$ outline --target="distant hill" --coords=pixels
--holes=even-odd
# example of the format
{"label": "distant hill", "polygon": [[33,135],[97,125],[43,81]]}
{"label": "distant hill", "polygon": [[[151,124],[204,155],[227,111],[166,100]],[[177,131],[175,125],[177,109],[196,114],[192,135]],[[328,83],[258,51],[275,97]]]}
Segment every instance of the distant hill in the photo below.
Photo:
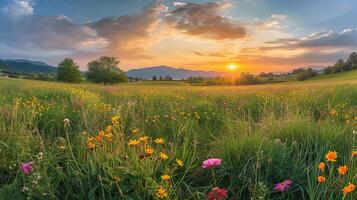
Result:
{"label": "distant hill", "polygon": [[3,71],[22,73],[42,73],[51,74],[56,73],[57,69],[56,67],[47,64],[43,62],[20,59],[3,59],[5,60],[0,60],[0,69],[5,70]]}
{"label": "distant hill", "polygon": [[218,72],[212,71],[203,71],[191,70],[180,68],[176,68],[168,66],[156,66],[152,67],[142,68],[137,69],[133,69],[126,72],[126,74],[130,77],[137,78],[141,78],[149,80],[151,80],[153,76],[157,76],[158,79],[161,75],[163,77],[167,76],[170,76],[175,80],[185,79],[191,76],[213,77],[222,76],[227,76],[227,73]]}

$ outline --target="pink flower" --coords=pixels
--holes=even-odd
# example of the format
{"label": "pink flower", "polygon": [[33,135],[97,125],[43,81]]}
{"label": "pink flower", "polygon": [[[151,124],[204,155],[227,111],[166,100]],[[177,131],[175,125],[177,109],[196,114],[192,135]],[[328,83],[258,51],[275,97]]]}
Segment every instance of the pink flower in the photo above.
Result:
{"label": "pink flower", "polygon": [[284,191],[288,190],[293,182],[290,180],[284,180],[283,182],[275,184],[274,187],[275,190],[280,192],[284,192]]}
{"label": "pink flower", "polygon": [[207,200],[222,200],[226,198],[227,198],[227,192],[226,190],[222,188],[214,187],[213,189],[212,187],[211,193],[210,191],[207,195]]}
{"label": "pink flower", "polygon": [[221,165],[221,161],[223,160],[216,158],[212,158],[205,160],[202,164],[202,168],[207,169],[208,169]]}
{"label": "pink flower", "polygon": [[20,163],[20,168],[23,173],[27,175],[33,170],[33,162],[29,162],[27,163]]}

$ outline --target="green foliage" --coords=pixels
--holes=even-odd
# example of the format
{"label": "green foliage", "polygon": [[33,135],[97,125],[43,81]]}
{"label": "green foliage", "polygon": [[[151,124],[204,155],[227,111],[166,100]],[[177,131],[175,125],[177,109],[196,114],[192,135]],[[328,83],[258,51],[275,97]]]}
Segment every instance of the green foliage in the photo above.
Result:
{"label": "green foliage", "polygon": [[105,85],[111,83],[127,82],[127,78],[124,72],[118,68],[119,62],[115,57],[111,57],[103,56],[98,59],[90,62],[88,65],[87,79],[92,82],[97,83],[102,83]]}
{"label": "green foliage", "polygon": [[73,59],[69,58],[65,58],[61,63],[59,63],[56,76],[57,80],[64,82],[68,82],[77,83],[81,81],[81,72],[80,72],[78,64],[75,63]]}

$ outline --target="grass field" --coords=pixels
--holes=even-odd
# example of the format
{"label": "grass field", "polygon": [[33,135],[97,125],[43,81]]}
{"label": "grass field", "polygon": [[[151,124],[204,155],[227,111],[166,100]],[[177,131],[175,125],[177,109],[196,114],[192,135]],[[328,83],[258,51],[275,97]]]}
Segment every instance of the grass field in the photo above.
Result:
{"label": "grass field", "polygon": [[[350,72],[336,75],[330,75],[303,82],[294,82],[254,86],[191,86],[182,82],[142,82],[108,86],[85,84],[76,85],[15,79],[0,78],[0,199],[205,199],[215,186],[227,190],[227,199],[356,199],[356,192],[347,192],[352,186],[342,189],[350,183],[357,184],[356,152],[357,122],[357,72]],[[202,168],[202,162],[210,158],[221,158],[221,164],[209,169]],[[274,184],[291,179],[292,185],[283,192],[275,190]],[[317,176],[324,176],[327,180],[318,182]],[[334,163],[334,154],[328,151],[337,151],[337,157]],[[345,168],[338,168],[347,165],[347,173]]]}

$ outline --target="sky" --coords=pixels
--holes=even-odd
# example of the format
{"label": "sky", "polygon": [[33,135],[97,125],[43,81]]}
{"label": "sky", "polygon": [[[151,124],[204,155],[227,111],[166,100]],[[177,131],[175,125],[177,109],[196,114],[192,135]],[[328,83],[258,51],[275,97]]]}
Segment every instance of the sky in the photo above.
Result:
{"label": "sky", "polygon": [[351,0],[195,0],[179,1],[173,0],[0,0],[0,58],[37,60],[56,65],[66,57],[73,58],[84,70],[88,62],[101,56],[116,56],[121,62],[120,67],[125,70],[151,66],[165,65],[196,70],[217,71],[226,71],[228,65],[234,64],[238,66],[237,70],[243,72],[279,72],[288,71],[298,67],[331,65],[339,58],[345,58],[357,48],[357,0]]}

